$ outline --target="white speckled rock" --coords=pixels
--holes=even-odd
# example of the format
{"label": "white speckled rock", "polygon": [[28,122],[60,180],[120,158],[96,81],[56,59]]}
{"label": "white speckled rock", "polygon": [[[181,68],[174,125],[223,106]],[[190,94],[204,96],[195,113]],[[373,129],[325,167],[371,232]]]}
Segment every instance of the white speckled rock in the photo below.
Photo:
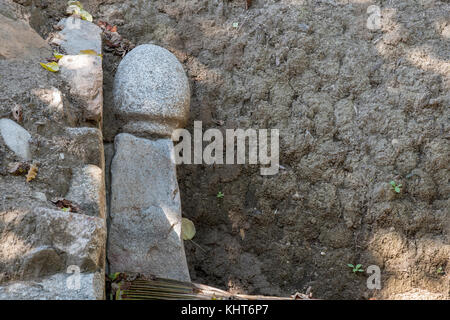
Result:
{"label": "white speckled rock", "polygon": [[68,83],[72,100],[77,102],[82,109],[84,118],[88,120],[100,121],[102,117],[103,101],[103,77],[102,62],[100,56],[90,55],[64,55],[59,61],[59,66],[61,67],[60,76]]}
{"label": "white speckled rock", "polygon": [[114,96],[114,112],[123,123],[122,132],[164,136],[169,137],[174,129],[182,127],[187,120],[189,112],[190,96],[190,90],[187,77],[181,64],[172,53],[161,47],[149,44],[145,44],[137,47],[130,51],[121,62],[116,72],[113,92]]}
{"label": "white speckled rock", "polygon": [[101,44],[101,37],[102,31],[98,26],[91,22],[72,17],[68,17],[61,20],[57,25],[63,28],[57,35],[57,37],[53,39],[53,43],[60,45],[68,55],[75,55],[79,54],[81,50],[93,50],[100,54],[102,49]]}
{"label": "white speckled rock", "polygon": [[31,160],[31,154],[29,146],[29,140],[31,137],[27,130],[26,130],[15,122],[9,119],[0,119],[0,133],[7,147],[13,151],[17,156],[25,160]]}

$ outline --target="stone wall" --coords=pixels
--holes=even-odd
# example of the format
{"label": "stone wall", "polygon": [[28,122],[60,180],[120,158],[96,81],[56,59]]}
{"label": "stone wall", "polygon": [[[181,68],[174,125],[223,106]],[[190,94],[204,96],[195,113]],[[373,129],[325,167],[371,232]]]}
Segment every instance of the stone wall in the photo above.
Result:
{"label": "stone wall", "polygon": [[[103,145],[102,127],[103,113],[102,30],[93,23],[72,17],[62,19],[55,27],[57,31],[45,42],[18,13],[21,6],[7,1],[0,9],[1,74],[0,85],[0,142],[0,299],[105,299],[105,272],[135,272],[186,281],[190,280],[181,233],[181,208],[171,136],[173,130],[184,125],[189,114],[190,92],[188,81],[181,64],[168,50],[152,45],[142,45],[131,51],[120,64],[115,79],[113,117],[117,122],[104,124],[120,126],[114,145]],[[57,60],[58,72],[51,72],[40,65],[53,58],[55,50],[63,56]],[[107,266],[106,256],[107,224],[109,229]]]}
{"label": "stone wall", "polygon": [[[103,98],[102,93],[102,66],[101,57],[96,55],[83,55],[78,51],[93,49],[101,53],[101,29],[92,23],[71,18],[62,20],[58,29],[61,29],[55,39],[64,57],[59,60],[59,72],[51,73],[38,64],[53,56],[51,47],[17,14],[18,6],[13,3],[3,3],[0,14],[0,67],[1,71],[0,84],[0,189],[0,299],[104,299],[105,244],[106,240],[106,210],[104,176],[104,157],[101,127]],[[35,168],[34,178],[26,175],[30,168]]]}

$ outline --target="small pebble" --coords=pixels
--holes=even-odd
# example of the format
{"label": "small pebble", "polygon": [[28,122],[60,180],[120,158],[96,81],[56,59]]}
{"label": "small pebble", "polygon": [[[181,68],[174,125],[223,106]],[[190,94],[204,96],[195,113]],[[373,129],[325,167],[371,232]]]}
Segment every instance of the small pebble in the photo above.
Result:
{"label": "small pebble", "polygon": [[304,32],[308,32],[310,28],[309,26],[303,23],[300,23],[298,26],[301,31]]}

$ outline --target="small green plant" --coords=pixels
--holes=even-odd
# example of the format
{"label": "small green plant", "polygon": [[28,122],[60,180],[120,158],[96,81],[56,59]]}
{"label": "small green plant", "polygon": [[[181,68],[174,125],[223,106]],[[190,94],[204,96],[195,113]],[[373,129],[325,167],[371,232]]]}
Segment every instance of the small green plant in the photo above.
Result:
{"label": "small green plant", "polygon": [[436,272],[437,274],[442,275],[445,273],[442,267],[439,267]]}
{"label": "small green plant", "polygon": [[224,194],[220,191],[218,192],[216,197],[220,199],[222,199],[224,196]]}
{"label": "small green plant", "polygon": [[398,193],[400,193],[401,192],[402,184],[396,184],[396,182],[394,181],[390,181],[390,184],[395,192]]}
{"label": "small green plant", "polygon": [[352,272],[355,273],[360,272],[364,272],[364,270],[362,268],[362,264],[357,264],[356,266],[352,264],[347,264],[348,267],[352,268]]}

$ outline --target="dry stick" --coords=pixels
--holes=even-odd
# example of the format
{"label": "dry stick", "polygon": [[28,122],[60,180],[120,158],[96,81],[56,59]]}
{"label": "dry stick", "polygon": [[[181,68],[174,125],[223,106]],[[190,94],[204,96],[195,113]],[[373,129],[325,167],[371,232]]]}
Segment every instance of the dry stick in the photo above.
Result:
{"label": "dry stick", "polygon": [[192,240],[188,240],[190,241],[197,246],[204,252],[206,253],[206,250],[204,249],[198,244],[191,239]]}

